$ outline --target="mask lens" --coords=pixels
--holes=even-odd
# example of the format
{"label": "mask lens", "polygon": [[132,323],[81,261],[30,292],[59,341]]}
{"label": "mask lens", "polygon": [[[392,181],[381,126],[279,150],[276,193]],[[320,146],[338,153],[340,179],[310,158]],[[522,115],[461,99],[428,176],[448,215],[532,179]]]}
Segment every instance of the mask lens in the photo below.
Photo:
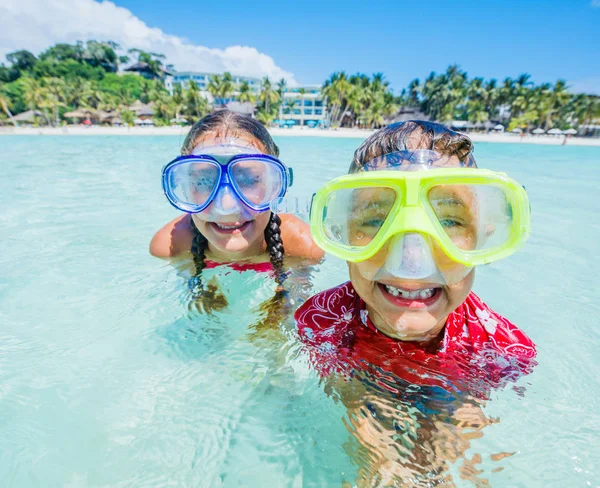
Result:
{"label": "mask lens", "polygon": [[179,202],[189,205],[197,205],[201,206],[206,204],[218,183],[219,175],[219,169],[215,164],[208,162],[203,162],[191,161],[175,165],[170,169],[167,181],[168,181],[170,192]]}
{"label": "mask lens", "polygon": [[443,229],[457,247],[465,251],[473,251],[486,250],[502,246],[509,240],[513,223],[512,216],[512,207],[506,194],[502,188],[489,185],[440,185],[432,188],[428,193],[428,198],[437,219]]}
{"label": "mask lens", "polygon": [[274,164],[270,162],[257,159],[244,159],[233,163],[231,167],[231,174],[233,182],[240,193],[250,204],[258,206],[268,205],[270,201],[280,196],[283,186],[283,175],[281,170]]}
{"label": "mask lens", "polygon": [[363,247],[369,244],[376,236],[383,226],[397,198],[396,191],[390,188],[380,187],[363,187],[351,189],[342,189],[334,191],[330,194],[323,212],[323,222],[325,233],[330,240],[336,243],[354,247]]}

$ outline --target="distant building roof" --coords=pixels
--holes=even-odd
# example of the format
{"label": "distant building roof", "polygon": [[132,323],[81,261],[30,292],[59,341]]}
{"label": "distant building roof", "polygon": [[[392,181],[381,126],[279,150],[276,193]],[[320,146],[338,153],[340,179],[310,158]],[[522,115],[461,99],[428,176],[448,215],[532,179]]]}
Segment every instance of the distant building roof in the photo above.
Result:
{"label": "distant building roof", "polygon": [[428,121],[431,119],[417,108],[415,107],[401,107],[399,111],[395,115],[390,117],[391,118],[386,119],[386,124],[390,124],[400,122],[404,122],[410,120],[421,120]]}
{"label": "distant building roof", "polygon": [[35,110],[30,110],[23,112],[14,116],[13,119],[19,122],[27,122],[34,121],[36,117],[38,117],[42,116],[42,112]]}
{"label": "distant building roof", "polygon": [[155,112],[153,108],[149,105],[143,103],[139,100],[136,100],[128,109],[135,112],[138,117],[143,116],[152,116]]}
{"label": "distant building roof", "polygon": [[[130,66],[123,71],[133,72],[137,72],[139,73],[141,72],[146,73],[153,74],[153,71],[148,63],[142,62],[138,62]],[[160,68],[163,73],[167,75],[171,75],[171,72],[168,71],[164,68],[162,67]]]}

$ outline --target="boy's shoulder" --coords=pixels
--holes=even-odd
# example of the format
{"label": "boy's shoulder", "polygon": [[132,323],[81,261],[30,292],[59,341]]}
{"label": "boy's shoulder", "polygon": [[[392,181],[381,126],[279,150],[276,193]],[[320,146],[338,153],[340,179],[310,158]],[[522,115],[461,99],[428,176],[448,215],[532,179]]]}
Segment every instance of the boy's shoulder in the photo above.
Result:
{"label": "boy's shoulder", "polygon": [[294,317],[300,329],[308,327],[313,327],[317,329],[328,329],[334,325],[350,321],[354,315],[357,295],[349,281],[337,286],[313,295],[296,310]]}
{"label": "boy's shoulder", "polygon": [[463,304],[449,316],[446,326],[448,331],[452,330],[456,331],[452,335],[459,333],[463,335],[468,334],[471,343],[476,346],[483,347],[488,344],[503,355],[526,359],[536,357],[536,350],[535,343],[515,324],[492,309],[478,297],[475,293],[471,292]]}

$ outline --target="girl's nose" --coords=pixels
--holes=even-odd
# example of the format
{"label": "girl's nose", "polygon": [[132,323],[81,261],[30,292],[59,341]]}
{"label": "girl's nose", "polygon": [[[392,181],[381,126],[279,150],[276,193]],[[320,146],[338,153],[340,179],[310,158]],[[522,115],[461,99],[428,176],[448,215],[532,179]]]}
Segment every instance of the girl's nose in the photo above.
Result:
{"label": "girl's nose", "polygon": [[227,185],[219,189],[214,202],[214,209],[219,213],[225,215],[233,214],[237,213],[241,210],[239,201],[237,197],[228,185]]}

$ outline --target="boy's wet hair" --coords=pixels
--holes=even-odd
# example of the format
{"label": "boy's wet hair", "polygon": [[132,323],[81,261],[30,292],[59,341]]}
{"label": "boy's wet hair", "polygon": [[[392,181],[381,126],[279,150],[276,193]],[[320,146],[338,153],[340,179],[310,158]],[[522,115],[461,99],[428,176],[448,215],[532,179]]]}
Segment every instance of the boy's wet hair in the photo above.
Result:
{"label": "boy's wet hair", "polygon": [[[181,149],[181,155],[187,155],[192,152],[200,136],[211,134],[219,138],[242,136],[249,136],[261,144],[263,149],[267,154],[278,157],[279,150],[268,131],[261,123],[249,116],[225,110],[219,110],[207,115],[195,123],[190,130]],[[196,307],[209,310],[221,308],[227,305],[225,298],[219,293],[217,288],[211,285],[205,286],[201,279],[202,272],[206,267],[205,258],[205,252],[208,247],[208,242],[205,236],[201,234],[191,219],[192,230],[194,235],[191,250],[196,270],[195,276],[190,279],[189,287],[193,297],[201,303],[196,303]],[[269,221],[264,232],[264,236],[271,263],[275,271],[275,276],[280,288],[286,276],[283,267],[284,250],[280,227],[281,221],[278,215],[271,213]],[[283,293],[278,291],[276,297]]]}
{"label": "boy's wet hair", "polygon": [[469,137],[464,134],[454,131],[439,123],[415,120],[394,123],[377,131],[365,140],[355,152],[349,171],[351,173],[360,171],[364,165],[373,159],[396,151],[423,149],[434,150],[441,154],[457,157],[461,162],[463,167],[477,167],[473,153],[473,145]]}

